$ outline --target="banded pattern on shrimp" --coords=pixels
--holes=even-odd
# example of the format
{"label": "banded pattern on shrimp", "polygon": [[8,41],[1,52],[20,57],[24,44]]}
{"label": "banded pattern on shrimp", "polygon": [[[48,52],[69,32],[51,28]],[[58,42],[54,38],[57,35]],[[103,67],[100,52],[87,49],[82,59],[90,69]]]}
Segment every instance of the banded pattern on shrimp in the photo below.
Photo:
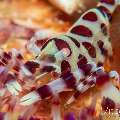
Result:
{"label": "banded pattern on shrimp", "polygon": [[[100,77],[102,81],[105,77],[106,81],[108,81],[114,77],[117,81],[118,79],[118,75],[116,75],[113,70],[111,73],[106,72],[102,67],[106,57],[110,57],[112,54],[112,49],[109,37],[110,37],[109,32],[109,26],[112,15],[115,9],[119,3],[119,1],[115,0],[111,0],[111,2],[108,0],[101,0],[98,4],[96,8],[91,9],[84,13],[80,18],[73,26],[65,35],[58,36],[49,40],[42,46],[41,51],[38,57],[37,58],[38,61],[42,60],[45,61],[45,59],[48,63],[52,63],[61,68],[59,70],[54,70],[60,74],[60,78],[45,85],[38,88],[37,89],[37,90],[32,92],[25,96],[21,99],[21,104],[24,104],[22,105],[33,103],[37,101],[48,97],[54,95],[53,93],[58,93],[65,90],[70,84],[70,88],[76,89],[80,92],[85,91],[96,84],[100,82]],[[47,60],[49,59],[46,60],[44,56],[54,58],[54,62],[53,59]],[[100,68],[100,73],[96,75],[96,73]],[[85,79],[85,82],[80,80]],[[28,102],[26,99],[29,98]],[[87,79],[90,77],[92,79]],[[46,91],[46,93],[43,92]]]}

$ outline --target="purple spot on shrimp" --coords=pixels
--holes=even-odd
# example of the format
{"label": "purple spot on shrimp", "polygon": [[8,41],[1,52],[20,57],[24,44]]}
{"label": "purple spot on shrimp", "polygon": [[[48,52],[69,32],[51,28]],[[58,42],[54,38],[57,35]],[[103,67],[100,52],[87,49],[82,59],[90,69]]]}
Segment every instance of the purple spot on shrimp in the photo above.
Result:
{"label": "purple spot on shrimp", "polygon": [[110,12],[107,8],[103,6],[98,6],[100,7],[97,7],[99,11],[103,14],[104,17],[106,17],[106,14],[110,22],[112,20],[112,16]]}
{"label": "purple spot on shrimp", "polygon": [[39,71],[44,72],[50,72],[55,70],[56,69],[52,66],[45,66]]}
{"label": "purple spot on shrimp", "polygon": [[66,84],[68,88],[75,88],[76,83],[76,79],[70,71],[68,71],[64,73],[61,75],[61,77],[64,81]]}
{"label": "purple spot on shrimp", "polygon": [[80,25],[73,27],[71,31],[71,33],[84,36],[87,37],[92,37],[92,35],[93,35],[91,30],[87,27],[83,25]]}
{"label": "purple spot on shrimp", "polygon": [[80,54],[78,57],[78,63],[77,61],[78,68],[83,64],[87,64],[87,60],[86,57]]}
{"label": "purple spot on shrimp", "polygon": [[49,86],[48,85],[45,85],[41,86],[41,87],[37,89],[37,91],[42,99],[44,99],[48,97],[52,96],[52,92]]}
{"label": "purple spot on shrimp", "polygon": [[97,21],[97,17],[96,13],[92,12],[90,12],[86,13],[83,17],[84,20],[87,20],[93,22]]}
{"label": "purple spot on shrimp", "polygon": [[70,52],[71,53],[67,56],[69,57],[70,55],[71,57],[72,51],[68,43],[65,41],[64,40],[55,38],[54,40],[57,48],[59,49],[57,50],[63,50],[61,49],[68,48]]}
{"label": "purple spot on shrimp", "polygon": [[91,43],[87,42],[82,42],[82,44],[88,51],[89,55],[93,58],[97,57],[96,56],[96,49],[95,48]]}
{"label": "purple spot on shrimp", "polygon": [[84,72],[85,76],[90,74],[90,72],[92,68],[93,67],[89,64],[83,64],[79,66],[79,70],[80,69]]}
{"label": "purple spot on shrimp", "polygon": [[105,3],[110,5],[114,5],[115,4],[115,0],[100,0],[101,3]]}
{"label": "purple spot on shrimp", "polygon": [[35,73],[36,72],[36,68],[40,67],[39,66],[39,64],[33,61],[28,61],[25,63],[25,67],[32,73]]}
{"label": "purple spot on shrimp", "polygon": [[70,71],[71,71],[71,67],[68,61],[64,60],[63,60],[61,64],[61,72]]}
{"label": "purple spot on shrimp", "polygon": [[104,35],[107,36],[108,32],[107,27],[103,22],[101,25],[101,30]]}
{"label": "purple spot on shrimp", "polygon": [[100,48],[101,54],[105,55],[106,57],[108,54],[107,48],[106,50],[104,47],[104,42],[101,40],[100,39],[97,43],[99,48]]}

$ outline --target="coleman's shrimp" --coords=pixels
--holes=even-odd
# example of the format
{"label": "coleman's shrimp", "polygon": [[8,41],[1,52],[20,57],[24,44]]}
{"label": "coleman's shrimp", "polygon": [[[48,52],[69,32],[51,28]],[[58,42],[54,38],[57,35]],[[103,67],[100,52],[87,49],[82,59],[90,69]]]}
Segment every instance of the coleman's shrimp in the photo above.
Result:
{"label": "coleman's shrimp", "polygon": [[[63,35],[49,39],[39,50],[36,46],[36,48],[32,50],[38,55],[36,59],[36,63],[43,67],[40,68],[43,73],[45,72],[49,72],[53,71],[57,72],[60,76],[58,79],[51,82],[46,85],[41,86],[34,91],[26,95],[21,98],[20,103],[23,105],[28,105],[40,100],[44,99],[50,96],[53,96],[58,93],[65,90],[67,88],[73,89],[79,91],[79,93],[84,92],[91,87],[95,86],[95,85],[100,83],[100,80],[107,81],[111,79],[115,78],[117,84],[119,78],[118,73],[114,71],[108,72],[104,70],[103,63],[104,63],[106,58],[108,58],[112,56],[112,48],[110,40],[109,29],[109,24],[111,20],[113,12],[120,3],[120,1],[118,0],[100,0],[96,8],[91,9],[84,13],[79,19],[65,35]],[[43,61],[46,63],[43,65],[41,65],[41,61]],[[30,50],[32,47],[27,46]]]}

